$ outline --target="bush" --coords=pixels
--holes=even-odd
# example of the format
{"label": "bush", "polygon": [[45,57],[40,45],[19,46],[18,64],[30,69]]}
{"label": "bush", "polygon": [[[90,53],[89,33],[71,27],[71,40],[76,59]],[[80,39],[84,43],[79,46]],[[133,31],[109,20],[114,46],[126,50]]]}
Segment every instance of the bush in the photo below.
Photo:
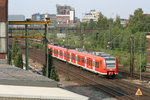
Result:
{"label": "bush", "polygon": [[52,67],[50,74],[50,78],[56,81],[59,81],[59,77],[57,71],[58,70],[54,67]]}
{"label": "bush", "polygon": [[21,50],[19,49],[16,56],[15,55],[14,64],[15,66],[23,69],[23,62]]}

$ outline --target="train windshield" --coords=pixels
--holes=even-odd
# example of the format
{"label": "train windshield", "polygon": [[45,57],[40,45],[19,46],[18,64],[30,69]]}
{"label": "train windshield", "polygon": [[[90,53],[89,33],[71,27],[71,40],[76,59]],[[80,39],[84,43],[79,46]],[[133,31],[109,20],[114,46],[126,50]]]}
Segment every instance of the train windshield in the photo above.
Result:
{"label": "train windshield", "polygon": [[115,69],[116,67],[116,58],[114,57],[107,57],[109,58],[105,58],[105,62],[106,62],[107,69]]}

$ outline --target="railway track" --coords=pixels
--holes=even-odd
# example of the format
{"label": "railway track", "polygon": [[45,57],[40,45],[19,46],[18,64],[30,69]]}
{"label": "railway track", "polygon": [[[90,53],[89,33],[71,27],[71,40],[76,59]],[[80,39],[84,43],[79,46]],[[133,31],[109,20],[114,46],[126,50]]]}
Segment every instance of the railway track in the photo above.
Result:
{"label": "railway track", "polygon": [[[142,100],[148,100],[148,99],[150,96],[150,92],[149,88],[148,88],[144,86],[131,83],[123,80],[117,79],[113,80],[109,79],[107,79],[98,75],[96,75],[90,72],[83,70],[80,69],[74,66],[69,64],[65,64],[64,62],[60,61],[59,61],[55,59],[54,62],[58,69],[59,70],[62,72],[62,71],[67,74],[68,74],[73,77],[77,78],[77,80],[79,80],[87,84],[89,84],[96,88],[101,90],[102,91],[103,91],[108,94],[118,99],[129,100],[133,100],[137,99],[135,95],[135,93],[139,87],[142,91],[144,95],[143,97],[142,98],[141,96]],[[63,67],[64,66],[66,67]]]}
{"label": "railway track", "polygon": [[[142,72],[141,76],[142,78],[142,80],[150,80],[150,72]],[[123,67],[119,67],[119,72],[125,72],[129,77],[130,75],[129,69]],[[141,72],[138,72],[134,71],[133,74],[133,78],[135,79],[139,79],[140,78],[140,74],[139,73]]]}
{"label": "railway track", "polygon": [[[109,79],[109,80],[103,77],[101,77],[90,72],[82,70],[74,66],[58,60],[56,59],[54,59],[54,65],[57,66],[58,70],[71,76],[75,78],[83,84],[88,84],[96,88],[101,90],[110,95],[116,98],[126,100],[132,100],[136,99],[135,93],[139,87],[141,88],[144,95],[144,96],[140,97],[143,99],[141,100],[148,100],[148,99],[150,96],[150,90],[145,87],[141,85],[134,84],[129,82],[118,79],[112,80]],[[30,58],[35,60],[41,63],[42,64],[44,64],[44,52],[33,48],[30,48],[29,52],[30,56]],[[22,52],[25,53],[24,43],[22,43],[21,47],[22,45],[23,49]],[[69,68],[69,72],[68,70]]]}

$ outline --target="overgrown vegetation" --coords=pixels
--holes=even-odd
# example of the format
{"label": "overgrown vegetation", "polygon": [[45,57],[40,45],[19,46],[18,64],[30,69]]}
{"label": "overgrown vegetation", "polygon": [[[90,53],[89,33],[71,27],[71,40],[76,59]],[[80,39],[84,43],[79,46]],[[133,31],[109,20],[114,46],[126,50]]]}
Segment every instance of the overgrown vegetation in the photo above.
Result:
{"label": "overgrown vegetation", "polygon": [[[53,65],[53,59],[51,50],[49,50],[48,61],[49,61],[48,65],[49,63],[48,67],[49,65],[48,69],[49,67],[48,72],[48,76],[51,80],[52,79],[56,81],[59,81],[59,78],[57,70]],[[47,66],[43,65],[43,75],[46,76],[46,67]]]}
{"label": "overgrown vegetation", "polygon": [[15,66],[23,69],[23,60],[21,50],[19,46],[18,45],[18,40],[16,39],[13,41],[12,50],[10,48],[9,53],[9,58],[8,62],[9,64],[13,64],[13,62]]}
{"label": "overgrown vegetation", "polygon": [[[115,21],[111,18],[109,18],[109,19],[102,14],[99,17],[98,22],[95,22],[92,20],[91,19],[89,23],[84,22],[80,24],[80,30],[82,26],[83,28],[84,26],[85,30],[91,29],[89,30],[96,29],[102,30],[104,31],[99,31],[83,32],[83,34],[77,30],[76,29],[74,34],[74,32],[68,32],[70,31],[66,32],[70,34],[67,35],[68,40],[65,38],[56,38],[56,34],[51,34],[51,38],[55,39],[55,42],[59,44],[66,45],[68,45],[76,47],[82,47],[82,42],[84,42],[84,46],[87,50],[94,51],[103,51],[109,53],[113,56],[117,57],[120,64],[124,66],[129,66],[130,62],[130,47],[131,49],[130,42],[130,37],[133,36],[134,38],[134,47],[135,57],[134,55],[135,60],[134,64],[136,69],[137,70],[139,71],[140,63],[139,65],[140,62],[139,57],[140,59],[140,55],[139,51],[141,50],[142,51],[141,56],[142,54],[142,63],[141,68],[142,66],[142,71],[145,71],[146,63],[146,34],[145,36],[144,32],[149,32],[150,30],[150,16],[148,16],[145,14],[143,12],[141,8],[135,10],[133,15],[130,15],[129,22],[124,26],[123,27],[120,23],[120,17],[118,16],[117,15]],[[67,33],[62,31],[60,32],[54,32],[54,31],[50,33]]]}
{"label": "overgrown vegetation", "polygon": [[34,42],[30,43],[29,44],[29,45],[38,49],[44,50],[44,45],[43,44],[39,44]]}

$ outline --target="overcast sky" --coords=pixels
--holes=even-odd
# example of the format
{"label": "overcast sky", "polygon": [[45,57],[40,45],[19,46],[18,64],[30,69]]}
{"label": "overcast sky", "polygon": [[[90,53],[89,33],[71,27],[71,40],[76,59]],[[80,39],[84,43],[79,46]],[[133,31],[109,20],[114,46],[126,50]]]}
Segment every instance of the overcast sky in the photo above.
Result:
{"label": "overcast sky", "polygon": [[113,18],[117,15],[118,15],[122,18],[129,18],[129,15],[132,14],[133,14],[134,10],[138,8],[142,8],[144,12],[145,13],[149,13],[150,15],[150,0],[9,0],[9,14],[24,14],[27,18],[31,17],[32,14],[37,13],[45,13],[56,14],[56,4],[58,4],[65,5],[63,4],[69,5],[75,8],[75,13],[77,17],[82,18],[82,14],[88,12],[92,9],[94,9],[97,11],[99,11],[107,17],[113,17]]}

